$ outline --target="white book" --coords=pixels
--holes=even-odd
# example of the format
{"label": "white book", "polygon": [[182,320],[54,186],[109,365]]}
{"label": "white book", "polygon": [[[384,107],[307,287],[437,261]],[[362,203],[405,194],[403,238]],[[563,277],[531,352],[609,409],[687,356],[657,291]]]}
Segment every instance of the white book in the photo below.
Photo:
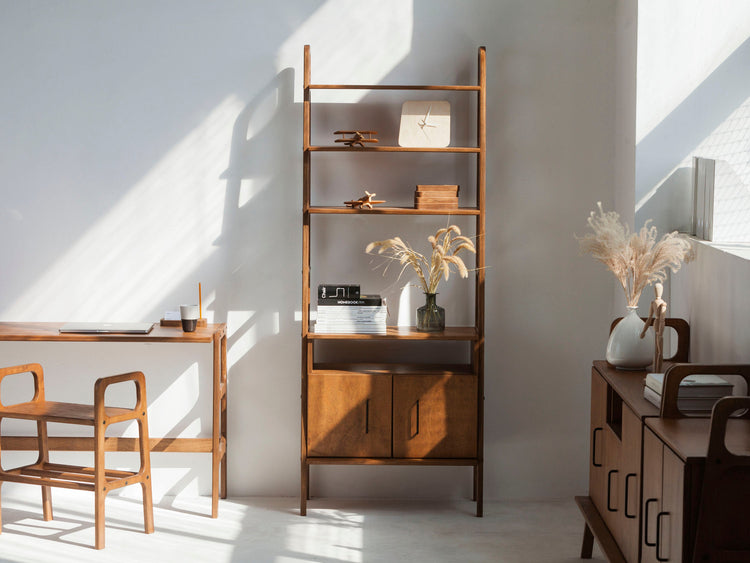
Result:
{"label": "white book", "polygon": [[[706,414],[710,413],[716,401],[722,397],[682,397],[678,396],[677,404],[677,408],[684,413],[689,414]],[[644,390],[644,398],[656,406],[660,408],[661,404],[662,395],[657,393],[649,387],[645,385]]]}
{"label": "white book", "polygon": [[[714,398],[721,397],[732,394],[733,385],[718,375],[710,374],[693,374],[683,379],[680,384],[678,393],[678,397],[695,397]],[[654,390],[658,395],[662,393],[664,378],[664,373],[648,373],[645,380],[646,386]]]}

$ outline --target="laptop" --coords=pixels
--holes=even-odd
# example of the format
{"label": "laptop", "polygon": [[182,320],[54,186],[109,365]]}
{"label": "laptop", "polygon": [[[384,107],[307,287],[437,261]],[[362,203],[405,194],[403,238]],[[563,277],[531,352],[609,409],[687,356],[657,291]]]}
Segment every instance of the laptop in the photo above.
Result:
{"label": "laptop", "polygon": [[59,330],[60,333],[84,333],[107,334],[147,334],[153,329],[153,323],[133,323],[117,322],[113,323],[107,322],[67,322]]}

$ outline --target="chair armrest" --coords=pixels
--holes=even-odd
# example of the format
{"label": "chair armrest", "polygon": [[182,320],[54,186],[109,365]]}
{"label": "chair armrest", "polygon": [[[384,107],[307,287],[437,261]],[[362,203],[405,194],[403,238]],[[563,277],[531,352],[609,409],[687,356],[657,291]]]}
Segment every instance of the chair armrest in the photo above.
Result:
{"label": "chair armrest", "polygon": [[[8,367],[0,368],[0,384],[5,376],[14,374],[29,373],[32,375],[34,382],[34,395],[30,402],[39,402],[45,400],[44,393],[44,378],[42,366],[37,363],[33,363],[29,364],[26,364]],[[0,409],[4,406],[0,398]]]}
{"label": "chair armrest", "polygon": [[100,421],[116,422],[122,420],[128,420],[135,417],[132,415],[128,415],[113,417],[107,417],[105,413],[105,394],[106,390],[110,385],[132,381],[134,382],[136,393],[136,404],[132,409],[128,409],[134,414],[138,412],[145,413],[147,406],[145,383],[145,375],[141,372],[131,372],[123,374],[110,376],[100,378],[95,382],[94,395],[95,418]]}
{"label": "chair armrest", "polygon": [[[677,401],[680,382],[685,378],[691,375],[698,374],[731,375],[736,375],[744,378],[750,391],[750,364],[674,364],[667,369],[665,373],[662,391],[662,402],[660,416],[664,418],[680,418],[684,417],[677,407]],[[741,417],[750,419],[750,411]]]}

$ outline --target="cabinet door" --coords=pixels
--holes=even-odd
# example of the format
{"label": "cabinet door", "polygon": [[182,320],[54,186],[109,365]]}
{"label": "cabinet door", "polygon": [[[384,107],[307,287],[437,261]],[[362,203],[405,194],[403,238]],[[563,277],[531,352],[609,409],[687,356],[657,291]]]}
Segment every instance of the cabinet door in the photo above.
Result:
{"label": "cabinet door", "polygon": [[622,436],[620,462],[620,468],[619,505],[621,509],[618,522],[618,542],[625,558],[629,561],[637,561],[640,541],[639,534],[640,492],[640,471],[642,436],[642,425],[640,419],[625,405],[622,411]]}
{"label": "cabinet door", "polygon": [[307,440],[309,456],[336,457],[391,457],[391,375],[351,374],[311,374],[308,378],[308,413]]}
{"label": "cabinet door", "polygon": [[657,541],[657,529],[656,525],[657,517],[662,509],[662,467],[664,446],[660,439],[647,427],[644,431],[643,448],[643,473],[642,536],[642,563],[657,563],[656,551]]}
{"label": "cabinet door", "polygon": [[620,528],[619,523],[622,511],[622,500],[619,492],[624,479],[624,475],[621,470],[621,440],[609,426],[605,425],[603,436],[604,448],[604,460],[605,492],[603,501],[604,509],[600,513],[616,541],[620,544]]}
{"label": "cabinet door", "polygon": [[663,459],[662,510],[657,518],[657,526],[660,532],[658,550],[659,561],[682,562],[683,505],[684,485],[684,463],[665,445]]}
{"label": "cabinet door", "polygon": [[393,456],[400,458],[471,458],[477,456],[477,375],[398,375],[393,378]]}
{"label": "cabinet door", "polygon": [[591,387],[591,412],[590,435],[589,494],[600,515],[606,511],[606,474],[604,468],[604,436],[607,395],[607,385],[605,380],[592,368]]}

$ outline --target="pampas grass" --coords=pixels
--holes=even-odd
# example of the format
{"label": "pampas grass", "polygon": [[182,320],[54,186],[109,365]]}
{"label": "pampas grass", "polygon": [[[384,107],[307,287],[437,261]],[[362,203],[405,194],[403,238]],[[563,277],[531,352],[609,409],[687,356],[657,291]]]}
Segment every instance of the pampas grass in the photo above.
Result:
{"label": "pampas grass", "polygon": [[619,215],[615,212],[604,212],[601,203],[597,202],[599,212],[591,212],[588,223],[593,232],[577,239],[582,253],[590,254],[605,265],[617,278],[624,290],[628,306],[637,306],[642,290],[654,282],[663,282],[666,278],[666,272],[669,268],[673,273],[679,270],[683,261],[688,262],[694,258],[693,244],[686,237],[675,232],[666,234],[657,242],[657,228],[649,225],[650,220],[636,233],[630,233],[628,227],[619,222]]}
{"label": "pampas grass", "polygon": [[468,277],[468,270],[458,253],[463,250],[475,253],[474,243],[467,236],[462,236],[459,228],[455,225],[440,229],[435,234],[428,237],[432,250],[429,260],[422,254],[413,249],[410,245],[397,236],[387,240],[370,242],[364,251],[369,254],[377,247],[377,253],[399,263],[401,267],[399,279],[404,271],[411,267],[417,275],[421,289],[426,293],[436,293],[439,282],[443,279],[448,280],[451,272],[455,271],[462,278]]}

